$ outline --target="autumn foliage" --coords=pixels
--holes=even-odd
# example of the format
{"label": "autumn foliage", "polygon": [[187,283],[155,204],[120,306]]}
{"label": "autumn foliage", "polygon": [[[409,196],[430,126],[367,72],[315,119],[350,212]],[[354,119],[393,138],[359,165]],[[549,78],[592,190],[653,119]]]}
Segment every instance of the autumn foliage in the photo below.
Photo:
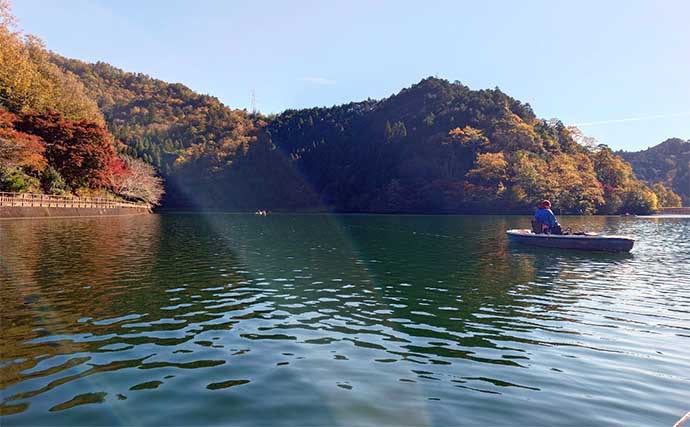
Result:
{"label": "autumn foliage", "polygon": [[109,183],[109,177],[113,170],[112,167],[117,164],[114,160],[116,156],[112,137],[102,125],[85,120],[67,120],[61,114],[54,112],[42,113],[29,113],[21,116],[15,123],[15,128],[20,132],[37,136],[43,141],[45,148],[45,158],[60,174],[71,188],[92,188],[107,187]]}
{"label": "autumn foliage", "polygon": [[[69,120],[57,112],[31,113],[16,115],[0,108],[0,169],[5,177],[16,184],[1,183],[5,190],[26,191],[37,191],[56,187],[45,180],[60,180],[60,190],[107,190],[125,197],[157,204],[162,194],[162,186],[153,169],[149,165],[140,166],[143,162],[130,159],[123,159],[116,153],[112,137],[103,125],[86,120]],[[25,183],[25,188],[16,188],[17,179]]]}
{"label": "autumn foliage", "polygon": [[39,136],[17,130],[15,124],[18,119],[16,115],[0,109],[0,165],[7,167],[22,167],[36,172],[40,172],[47,166],[47,161],[44,155],[45,147],[42,140]]}
{"label": "autumn foliage", "polygon": [[59,67],[51,61],[52,54],[47,51],[40,40],[17,31],[7,0],[0,0],[0,191],[63,193],[70,192],[118,196],[157,204],[162,194],[162,185],[152,168],[142,168],[136,162],[123,159],[117,151],[114,139],[106,127],[104,119],[95,101],[88,96],[84,87],[75,74]]}
{"label": "autumn foliage", "polygon": [[95,102],[87,96],[83,85],[74,74],[62,70],[50,61],[50,54],[45,48],[41,40],[34,36],[24,34],[18,30],[8,0],[0,0],[0,104],[13,113],[22,113],[31,111],[44,112],[49,110],[60,111],[67,119],[86,119],[104,124],[103,116]]}
{"label": "autumn foliage", "polygon": [[[103,110],[108,124],[125,146],[123,151],[160,169],[169,189],[166,201],[172,206],[240,210],[273,209],[296,210],[324,209],[353,212],[530,212],[538,200],[549,197],[561,213],[584,213],[651,212],[659,206],[655,194],[635,178],[626,163],[613,153],[609,160],[581,134],[557,121],[538,119],[529,105],[516,100],[497,89],[475,91],[459,83],[430,77],[386,99],[357,102],[332,107],[289,110],[268,118],[223,106],[216,98],[200,95],[179,84],[169,84],[141,74],[125,72],[103,63],[90,64],[55,56],[52,61],[79,76]],[[625,176],[616,183],[607,179],[610,174]]]}
{"label": "autumn foliage", "polygon": [[633,168],[637,176],[649,183],[654,183],[653,190],[659,198],[662,206],[671,207],[682,204],[686,206],[690,205],[690,140],[684,140],[677,138],[670,138],[655,146],[639,152],[618,152]]}
{"label": "autumn foliage", "polygon": [[[678,197],[664,186],[648,187],[620,155],[555,119],[538,119],[530,106],[497,89],[473,90],[459,82],[429,77],[387,98],[328,107],[291,110],[270,117],[229,108],[212,96],[198,94],[182,84],[170,84],[142,74],[126,72],[104,63],[89,64],[47,52],[39,40],[15,31],[5,0],[0,0],[0,108],[0,188],[27,191],[103,191],[125,198],[157,204],[163,191],[159,171],[169,189],[165,202],[172,207],[241,210],[328,210],[352,212],[516,213],[532,211],[536,202],[549,197],[558,213],[650,213],[663,204],[678,204]],[[673,143],[674,163],[661,170],[642,161],[650,183],[660,180],[687,195],[688,171],[684,145]],[[666,153],[647,153],[658,158]]]}

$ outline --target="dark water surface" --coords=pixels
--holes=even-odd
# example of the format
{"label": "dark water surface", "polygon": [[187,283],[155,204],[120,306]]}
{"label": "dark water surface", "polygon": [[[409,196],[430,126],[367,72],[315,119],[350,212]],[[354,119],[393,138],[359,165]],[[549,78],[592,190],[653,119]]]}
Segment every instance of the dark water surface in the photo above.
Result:
{"label": "dark water surface", "polygon": [[71,425],[572,425],[669,426],[690,408],[690,218],[564,218],[564,225],[638,237],[632,254],[610,255],[562,251],[552,252],[509,245],[503,231],[529,223],[524,217],[275,215],[266,217],[227,214],[197,215],[173,214],[111,218],[20,220],[0,221],[2,327],[0,369],[2,426]]}

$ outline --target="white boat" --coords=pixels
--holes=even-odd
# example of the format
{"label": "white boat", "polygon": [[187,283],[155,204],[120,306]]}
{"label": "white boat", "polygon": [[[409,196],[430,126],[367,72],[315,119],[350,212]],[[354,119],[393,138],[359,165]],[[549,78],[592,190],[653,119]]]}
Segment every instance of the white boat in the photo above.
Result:
{"label": "white boat", "polygon": [[594,233],[571,234],[567,235],[541,234],[537,234],[528,229],[512,229],[507,231],[510,241],[521,244],[550,248],[569,249],[574,249],[592,251],[623,252],[629,252],[633,247],[635,239],[627,236],[601,235]]}

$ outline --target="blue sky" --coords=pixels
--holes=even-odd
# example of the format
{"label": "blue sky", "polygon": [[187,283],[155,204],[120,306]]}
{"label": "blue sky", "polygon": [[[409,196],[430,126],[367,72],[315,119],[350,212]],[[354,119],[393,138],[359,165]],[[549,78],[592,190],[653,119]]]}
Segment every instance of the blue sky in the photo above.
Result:
{"label": "blue sky", "polygon": [[371,0],[289,1],[49,0],[14,0],[14,11],[23,30],[41,37],[50,49],[66,56],[91,62],[101,60],[129,71],[142,72],[170,82],[181,82],[197,91],[216,96],[232,108],[250,108],[251,91],[255,90],[258,108],[265,114],[291,108],[326,106],[369,98],[383,98],[430,75],[460,81],[474,89],[497,87],[532,106],[538,117],[556,117],[568,124],[580,124],[583,131],[616,149],[641,150],[672,136],[690,139],[690,2],[684,0],[642,1],[413,1]]}

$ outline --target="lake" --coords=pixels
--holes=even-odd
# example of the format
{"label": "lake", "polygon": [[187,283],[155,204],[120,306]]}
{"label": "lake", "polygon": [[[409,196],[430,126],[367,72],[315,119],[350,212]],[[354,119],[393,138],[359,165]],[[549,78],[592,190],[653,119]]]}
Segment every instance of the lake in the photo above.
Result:
{"label": "lake", "polygon": [[690,408],[690,218],[563,217],[562,224],[578,229],[637,236],[638,240],[631,254],[603,254],[535,249],[507,244],[505,229],[529,227],[529,218],[517,216],[441,216],[168,214],[143,216],[0,221],[2,331],[0,423],[4,426],[141,425],[573,425],[670,426]]}

